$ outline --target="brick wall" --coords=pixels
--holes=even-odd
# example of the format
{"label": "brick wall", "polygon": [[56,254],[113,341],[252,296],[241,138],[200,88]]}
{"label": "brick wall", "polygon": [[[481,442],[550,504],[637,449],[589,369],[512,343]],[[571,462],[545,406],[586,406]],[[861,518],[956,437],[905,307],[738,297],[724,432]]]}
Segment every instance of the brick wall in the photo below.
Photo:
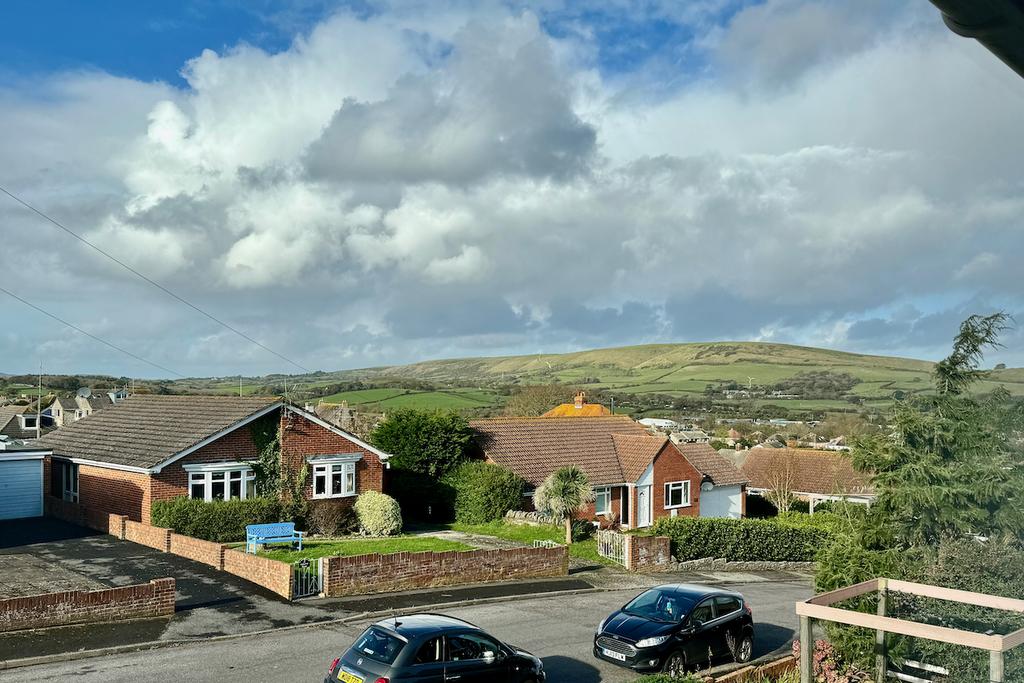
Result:
{"label": "brick wall", "polygon": [[[383,491],[384,467],[376,455],[367,452],[365,448],[334,432],[321,426],[302,416],[289,411],[281,411],[281,435],[282,464],[294,471],[300,470],[307,457],[321,455],[333,455],[353,453],[361,453],[364,457],[356,463],[356,480],[357,494],[368,490]],[[305,488],[305,498],[312,498],[312,472]],[[352,505],[352,499],[334,499],[336,505]]]}
{"label": "brick wall", "polygon": [[521,548],[517,549],[379,554],[323,558],[323,590],[325,595],[332,597],[514,579],[560,576],[568,575],[568,547],[561,546],[556,548]]}
{"label": "brick wall", "polygon": [[75,624],[108,622],[118,620],[149,618],[173,615],[175,607],[175,579],[163,578],[139,585],[93,591],[75,591],[54,593],[0,600],[0,632]]}
{"label": "brick wall", "polygon": [[675,447],[670,441],[665,446],[654,461],[652,494],[653,506],[653,519],[671,516],[672,510],[665,510],[665,483],[690,480],[690,489],[691,503],[689,507],[676,508],[675,512],[676,516],[698,516],[699,508],[700,487],[703,478],[701,473],[695,469]]}
{"label": "brick wall", "polygon": [[627,538],[627,561],[626,568],[631,571],[656,571],[668,569],[671,561],[670,539],[668,537],[648,536],[629,534]]}
{"label": "brick wall", "polygon": [[769,677],[773,678],[782,674],[797,670],[798,666],[797,660],[790,656],[770,663],[759,666],[750,666],[714,679],[712,683],[752,683],[762,681]]}
{"label": "brick wall", "polygon": [[[170,465],[151,477],[152,500],[167,500],[188,495],[188,477],[183,465],[192,464],[226,462],[245,462],[255,460],[258,456],[258,449],[252,437],[251,426],[247,424],[227,434]],[[276,420],[273,414],[260,420]]]}
{"label": "brick wall", "polygon": [[70,523],[89,528],[123,538],[123,532],[124,516],[90,509],[75,503],[67,502],[62,499],[47,495],[44,499],[44,514]]}
{"label": "brick wall", "polygon": [[174,533],[170,533],[169,538],[168,552],[200,562],[219,569],[223,569],[223,556],[225,549],[225,545]]}
{"label": "brick wall", "polygon": [[223,570],[262,586],[287,599],[291,599],[292,575],[292,567],[288,564],[230,549],[223,549]]}
{"label": "brick wall", "polygon": [[165,552],[170,552],[170,538],[173,530],[158,527],[154,527],[147,524],[126,520],[124,523],[124,539],[133,542],[143,545]]}
{"label": "brick wall", "polygon": [[79,502],[83,507],[98,513],[123,515],[133,520],[148,523],[150,495],[149,476],[144,474],[84,465],[79,465]]}

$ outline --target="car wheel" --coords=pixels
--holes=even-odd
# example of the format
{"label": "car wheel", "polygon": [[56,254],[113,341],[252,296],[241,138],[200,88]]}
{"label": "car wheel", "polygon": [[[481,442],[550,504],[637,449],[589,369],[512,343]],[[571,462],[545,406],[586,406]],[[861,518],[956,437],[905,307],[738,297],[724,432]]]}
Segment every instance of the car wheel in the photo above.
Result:
{"label": "car wheel", "polygon": [[672,677],[682,677],[686,672],[686,659],[684,653],[678,650],[671,653],[665,660],[662,671]]}
{"label": "car wheel", "polygon": [[744,635],[736,647],[735,657],[735,661],[739,663],[746,663],[751,660],[753,651],[753,642],[750,635]]}

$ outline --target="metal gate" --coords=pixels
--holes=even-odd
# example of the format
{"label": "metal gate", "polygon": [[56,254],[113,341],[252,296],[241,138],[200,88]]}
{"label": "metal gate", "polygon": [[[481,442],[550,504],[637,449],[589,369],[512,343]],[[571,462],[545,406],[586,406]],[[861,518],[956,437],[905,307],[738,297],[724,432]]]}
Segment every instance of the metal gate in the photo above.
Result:
{"label": "metal gate", "polygon": [[304,559],[292,564],[292,598],[297,599],[321,594],[322,586],[321,561],[311,563],[309,559]]}
{"label": "metal gate", "polygon": [[620,533],[609,530],[597,530],[597,544],[598,554],[626,567],[626,536]]}

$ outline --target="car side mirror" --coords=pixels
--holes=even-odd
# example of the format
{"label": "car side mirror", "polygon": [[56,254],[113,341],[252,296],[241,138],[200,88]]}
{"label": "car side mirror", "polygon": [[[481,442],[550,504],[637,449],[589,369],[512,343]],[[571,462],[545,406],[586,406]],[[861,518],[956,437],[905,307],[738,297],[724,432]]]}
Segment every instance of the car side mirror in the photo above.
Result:
{"label": "car side mirror", "polygon": [[689,626],[689,631],[694,632],[698,630],[703,626],[703,622],[699,620],[693,620]]}

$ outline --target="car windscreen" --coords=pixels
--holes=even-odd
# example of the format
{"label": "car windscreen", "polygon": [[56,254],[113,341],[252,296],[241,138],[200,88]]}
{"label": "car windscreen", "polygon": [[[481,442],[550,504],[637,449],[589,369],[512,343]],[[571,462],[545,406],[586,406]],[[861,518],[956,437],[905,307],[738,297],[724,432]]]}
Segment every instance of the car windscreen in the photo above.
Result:
{"label": "car windscreen", "polygon": [[352,647],[352,652],[362,657],[367,657],[381,663],[389,665],[393,663],[405,645],[404,641],[378,628],[372,627],[364,632]]}
{"label": "car windscreen", "polygon": [[674,591],[655,588],[642,593],[623,608],[623,612],[629,615],[642,617],[662,622],[677,623],[685,616],[694,605],[694,601],[685,595],[679,594]]}

